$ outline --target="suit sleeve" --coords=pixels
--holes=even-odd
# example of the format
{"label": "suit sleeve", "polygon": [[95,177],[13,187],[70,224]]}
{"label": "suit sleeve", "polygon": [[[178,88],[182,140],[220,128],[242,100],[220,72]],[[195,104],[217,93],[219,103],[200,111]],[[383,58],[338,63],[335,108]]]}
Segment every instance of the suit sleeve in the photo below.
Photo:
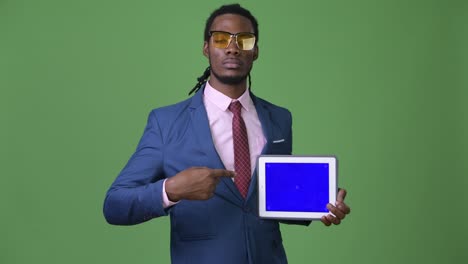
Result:
{"label": "suit sleeve", "polygon": [[108,191],[105,198],[103,212],[108,223],[118,225],[132,225],[147,221],[156,217],[167,215],[163,207],[162,196],[162,185],[166,177],[163,170],[163,157],[164,141],[154,110],[149,115],[146,127],[135,152],[129,160],[126,165],[115,180]]}

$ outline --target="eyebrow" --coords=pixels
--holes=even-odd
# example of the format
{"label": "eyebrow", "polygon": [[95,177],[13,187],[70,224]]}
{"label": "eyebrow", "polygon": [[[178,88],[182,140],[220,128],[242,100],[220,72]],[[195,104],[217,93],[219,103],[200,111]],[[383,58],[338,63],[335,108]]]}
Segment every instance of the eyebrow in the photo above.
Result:
{"label": "eyebrow", "polygon": [[256,33],[252,32],[242,32],[232,33],[227,31],[219,30],[210,30],[209,33],[216,32],[218,32],[227,33],[231,35],[235,35],[243,33],[246,33],[256,35]]}

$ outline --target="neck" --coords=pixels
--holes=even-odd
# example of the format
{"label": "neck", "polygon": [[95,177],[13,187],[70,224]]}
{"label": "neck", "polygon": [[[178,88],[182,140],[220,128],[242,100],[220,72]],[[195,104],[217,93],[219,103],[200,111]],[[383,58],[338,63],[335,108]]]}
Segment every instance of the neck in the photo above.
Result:
{"label": "neck", "polygon": [[220,92],[233,99],[236,99],[240,97],[245,91],[247,86],[246,81],[246,80],[243,81],[238,84],[226,84],[221,82],[215,78],[210,78],[209,82],[212,87]]}

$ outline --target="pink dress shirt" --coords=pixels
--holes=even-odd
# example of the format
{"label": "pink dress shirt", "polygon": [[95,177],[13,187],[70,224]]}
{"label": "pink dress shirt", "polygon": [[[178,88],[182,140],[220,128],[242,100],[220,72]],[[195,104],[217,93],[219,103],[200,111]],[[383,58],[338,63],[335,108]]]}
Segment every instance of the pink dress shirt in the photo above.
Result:
{"label": "pink dress shirt", "polygon": [[[207,114],[214,145],[226,169],[234,171],[234,153],[232,131],[232,121],[233,115],[228,109],[230,103],[234,100],[215,89],[207,82],[205,87],[203,99]],[[256,109],[250,96],[249,90],[248,89],[237,99],[242,105],[242,110],[241,114],[246,125],[249,144],[249,148],[251,159],[251,172],[253,173],[256,167],[257,158],[260,154],[266,142]],[[163,205],[165,208],[176,203],[169,200],[165,191],[165,184],[163,184]]]}

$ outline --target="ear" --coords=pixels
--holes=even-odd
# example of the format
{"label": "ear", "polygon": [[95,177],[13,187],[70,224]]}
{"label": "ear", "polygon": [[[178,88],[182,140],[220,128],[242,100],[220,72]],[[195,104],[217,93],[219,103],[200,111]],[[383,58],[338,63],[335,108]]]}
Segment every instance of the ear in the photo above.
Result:
{"label": "ear", "polygon": [[253,53],[253,59],[254,61],[257,60],[257,59],[259,55],[259,50],[258,46],[255,46]]}
{"label": "ear", "polygon": [[204,41],[203,49],[203,53],[205,57],[209,58],[209,51],[208,42],[206,41]]}

